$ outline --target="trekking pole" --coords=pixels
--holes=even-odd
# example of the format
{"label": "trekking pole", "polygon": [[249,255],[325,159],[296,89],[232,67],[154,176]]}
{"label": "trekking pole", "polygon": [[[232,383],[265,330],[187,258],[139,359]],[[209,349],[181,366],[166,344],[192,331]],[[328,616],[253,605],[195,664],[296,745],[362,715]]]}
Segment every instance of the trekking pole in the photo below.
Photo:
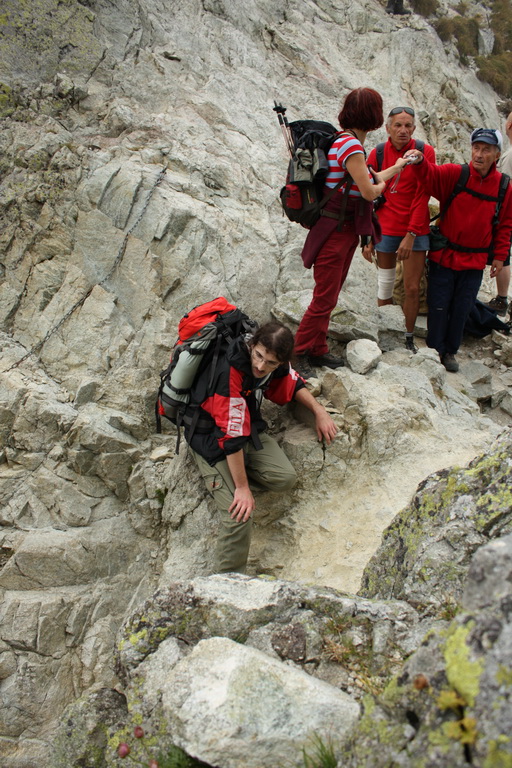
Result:
{"label": "trekking pole", "polygon": [[291,157],[293,157],[294,151],[294,146],[290,128],[286,116],[286,108],[274,100],[274,106],[272,110],[276,112],[283,135],[286,147]]}

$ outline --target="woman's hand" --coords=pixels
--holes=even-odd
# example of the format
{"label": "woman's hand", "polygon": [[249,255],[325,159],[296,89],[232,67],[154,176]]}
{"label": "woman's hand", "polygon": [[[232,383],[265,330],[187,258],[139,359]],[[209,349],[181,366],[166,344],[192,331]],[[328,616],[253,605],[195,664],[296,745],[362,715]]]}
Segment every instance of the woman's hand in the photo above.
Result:
{"label": "woman's hand", "polygon": [[373,263],[374,256],[375,252],[374,246],[372,242],[370,242],[362,247],[362,252],[363,258],[369,262],[369,263]]}
{"label": "woman's hand", "polygon": [[406,165],[412,164],[413,160],[409,157],[406,157],[404,154],[404,157],[399,157],[396,161],[395,166],[398,171],[402,170]]}
{"label": "woman's hand", "polygon": [[368,169],[371,173],[375,183],[371,186],[373,190],[378,192],[373,199],[377,199],[384,191],[386,186],[386,180],[383,179],[380,173],[376,171],[370,166]]}

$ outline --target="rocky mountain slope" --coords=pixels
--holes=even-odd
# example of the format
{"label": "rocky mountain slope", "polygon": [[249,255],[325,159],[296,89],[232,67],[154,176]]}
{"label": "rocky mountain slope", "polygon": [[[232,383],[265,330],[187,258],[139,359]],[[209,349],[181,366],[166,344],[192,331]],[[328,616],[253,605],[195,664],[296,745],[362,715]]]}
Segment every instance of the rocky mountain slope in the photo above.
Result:
{"label": "rocky mountain slope", "polygon": [[[419,111],[418,135],[436,145],[440,160],[465,158],[471,128],[502,123],[494,92],[458,61],[453,44],[442,44],[429,22],[418,15],[390,17],[376,0],[271,3],[267,0],[159,2],[48,0],[29,3],[5,0],[0,29],[0,246],[0,567],[0,766],[14,768],[45,765],[57,721],[67,704],[86,691],[119,685],[112,654],[121,622],[159,585],[208,574],[215,519],[186,451],[174,455],[175,433],[154,434],[153,405],[159,370],[166,364],[179,317],[191,306],[217,295],[225,295],[261,322],[272,312],[295,325],[310,294],[312,280],[298,259],[304,233],[282,217],[277,197],[287,159],[272,105],[275,98],[288,106],[290,118],[321,117],[334,122],[346,90],[365,83],[382,91],[386,107],[408,102]],[[482,347],[467,343],[468,367],[450,380],[429,350],[410,358],[401,348],[402,317],[398,307],[375,310],[375,272],[358,257],[355,262],[332,324],[333,347],[355,344],[354,355],[366,359],[360,340],[379,345],[364,373],[356,361],[340,372],[322,375],[316,387],[342,429],[329,451],[318,445],[302,415],[269,410],[269,419],[303,478],[293,494],[261,494],[250,570],[354,593],[382,532],[429,473],[463,463],[491,445],[511,420],[510,344],[502,337],[489,342],[482,366]],[[385,138],[382,129],[370,141]]]}

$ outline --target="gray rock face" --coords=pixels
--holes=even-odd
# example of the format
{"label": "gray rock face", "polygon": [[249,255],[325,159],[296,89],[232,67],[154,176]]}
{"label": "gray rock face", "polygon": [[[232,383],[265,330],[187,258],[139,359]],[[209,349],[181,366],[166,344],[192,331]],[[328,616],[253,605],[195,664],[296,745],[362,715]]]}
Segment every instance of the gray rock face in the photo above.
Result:
{"label": "gray rock face", "polygon": [[512,532],[511,445],[512,436],[509,430],[498,440],[491,454],[478,457],[467,468],[442,472],[432,476],[422,483],[411,503],[395,520],[387,530],[381,547],[372,560],[363,579],[362,593],[369,597],[404,599],[426,611],[458,604],[462,596],[463,581],[470,559],[478,548],[492,539]]}
{"label": "gray rock face", "polygon": [[510,616],[510,572],[512,552],[512,536],[508,535],[483,546],[475,553],[469,567],[460,611],[444,630],[430,633],[419,648],[404,665],[403,673],[387,688],[378,702],[369,704],[346,749],[344,765],[383,767],[392,763],[402,766],[449,766],[469,764],[481,767],[504,765],[512,759],[509,735],[512,724],[512,708],[510,704],[510,674],[512,655]]}
{"label": "gray rock face", "polygon": [[199,642],[187,657],[170,668],[165,650],[162,646],[140,671],[152,685],[158,680],[158,697],[161,702],[161,710],[176,743],[186,748],[187,752],[212,765],[221,765],[232,768],[242,765],[255,768],[286,760],[297,764],[301,758],[302,742],[334,730],[342,740],[351,730],[359,715],[359,707],[349,696],[299,670],[287,667],[262,652],[225,638],[217,637]]}
{"label": "gray rock face", "polygon": [[[57,719],[71,700],[93,689],[93,709],[102,722],[107,704],[123,712],[119,699],[108,692],[119,682],[111,653],[122,620],[156,588],[209,573],[216,516],[184,450],[175,456],[175,432],[154,435],[153,408],[159,370],[166,366],[180,316],[189,308],[216,295],[225,295],[261,322],[273,313],[295,325],[310,297],[312,280],[298,258],[305,232],[283,218],[277,198],[287,160],[272,107],[274,98],[285,101],[290,118],[321,117],[334,122],[346,90],[365,82],[382,90],[386,108],[405,99],[419,110],[418,135],[436,145],[440,160],[464,160],[470,129],[485,120],[500,123],[494,91],[457,63],[451,42],[444,47],[427,21],[417,15],[391,18],[380,4],[363,0],[349,4],[253,1],[232,3],[189,0],[172,6],[152,2],[7,2],[3,2],[0,59],[0,752],[10,768],[45,766]],[[332,346],[368,339],[383,351],[379,363],[365,374],[347,370],[319,376],[317,391],[340,425],[339,437],[327,451],[309,427],[270,407],[267,418],[299,471],[301,484],[292,494],[260,494],[250,569],[281,577],[356,592],[365,564],[379,543],[381,533],[427,475],[457,462],[464,463],[492,443],[499,427],[479,413],[480,381],[453,386],[435,355],[424,350],[411,360],[402,351],[403,318],[399,307],[375,308],[375,270],[357,255],[330,327]],[[321,644],[319,628],[310,634],[292,618],[285,627],[250,631],[253,647],[301,665],[301,653],[314,656]],[[493,380],[483,396],[500,406],[499,425],[510,423],[509,345],[501,339]],[[355,679],[323,659],[317,676],[326,681],[340,680],[354,696]],[[76,730],[100,739],[100,726],[77,705],[73,714]],[[386,618],[375,632],[377,647],[386,647]],[[79,757],[84,765],[96,759],[90,742]],[[417,336],[425,337],[424,319],[418,319]],[[382,128],[371,141],[386,138]]]}
{"label": "gray rock face", "polygon": [[[315,738],[329,744],[340,764],[352,768],[395,765],[452,767],[466,762],[485,768],[511,760],[509,733],[512,717],[509,695],[512,655],[510,616],[512,534],[503,535],[511,507],[499,479],[510,472],[509,433],[497,443],[495,451],[473,462],[465,471],[474,503],[463,514],[468,537],[456,537],[457,515],[448,505],[443,529],[443,508],[434,509],[432,499],[439,498],[460,479],[462,470],[452,470],[451,478],[433,476],[418,493],[413,505],[417,510],[428,509],[433,529],[439,528],[438,542],[451,542],[452,579],[442,602],[438,575],[443,563],[431,554],[430,571],[424,566],[433,535],[420,512],[415,518],[407,509],[389,529],[389,538],[399,524],[409,535],[421,570],[401,587],[405,600],[394,597],[398,580],[391,558],[401,551],[386,540],[365,571],[366,584],[380,580],[386,565],[395,582],[382,583],[381,596],[370,598],[272,579],[233,575],[213,576],[175,583],[157,592],[134,612],[119,634],[118,668],[127,698],[127,712],[120,724],[112,716],[120,707],[116,701],[105,725],[100,725],[95,697],[72,706],[63,719],[54,755],[54,766],[80,766],[92,740],[75,737],[77,723],[87,721],[87,728],[103,746],[98,765],[117,765],[114,751],[118,743],[127,739],[137,755],[139,748],[130,733],[135,724],[142,724],[147,734],[158,734],[158,747],[164,753],[174,744],[211,765],[275,765],[276,756],[287,755],[291,765],[302,765],[303,750]],[[477,543],[471,531],[481,528],[485,517],[485,544]],[[488,498],[490,476],[496,499]],[[403,569],[413,570],[405,553]]]}

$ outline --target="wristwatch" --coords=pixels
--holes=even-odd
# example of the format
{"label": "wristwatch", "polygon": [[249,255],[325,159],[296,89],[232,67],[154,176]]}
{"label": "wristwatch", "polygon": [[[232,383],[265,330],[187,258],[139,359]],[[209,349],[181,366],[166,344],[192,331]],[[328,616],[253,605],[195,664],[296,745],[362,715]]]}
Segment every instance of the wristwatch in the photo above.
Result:
{"label": "wristwatch", "polygon": [[412,231],[408,231],[407,234],[409,234],[413,236],[415,238],[417,237],[417,233],[416,233]]}

